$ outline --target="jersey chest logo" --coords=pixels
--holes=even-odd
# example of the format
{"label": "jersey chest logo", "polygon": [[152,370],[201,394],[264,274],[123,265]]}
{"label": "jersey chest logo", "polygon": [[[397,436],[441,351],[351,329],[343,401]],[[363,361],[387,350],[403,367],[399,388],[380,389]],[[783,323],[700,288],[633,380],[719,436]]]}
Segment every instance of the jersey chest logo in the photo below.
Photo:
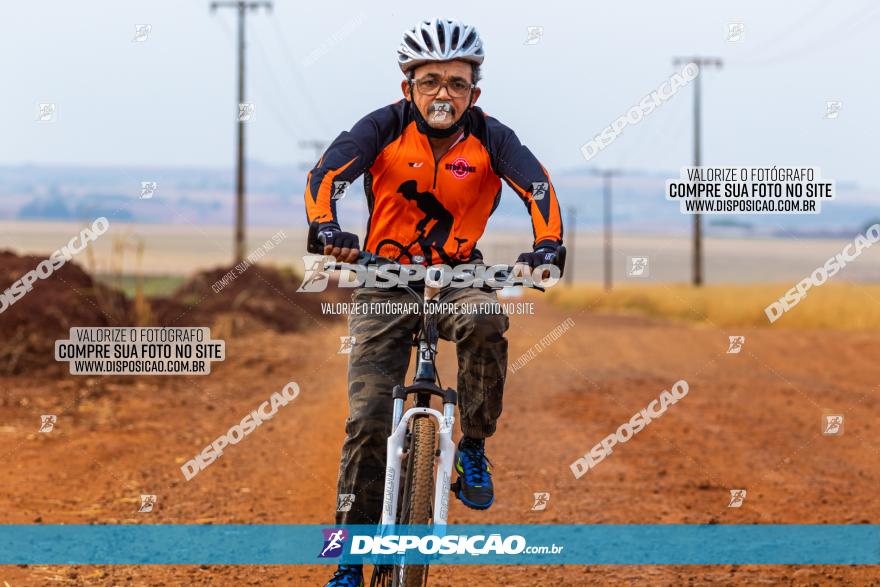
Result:
{"label": "jersey chest logo", "polygon": [[470,173],[476,173],[476,167],[470,165],[466,159],[462,157],[458,157],[451,163],[445,165],[445,169],[450,170],[455,178],[460,179],[464,179]]}

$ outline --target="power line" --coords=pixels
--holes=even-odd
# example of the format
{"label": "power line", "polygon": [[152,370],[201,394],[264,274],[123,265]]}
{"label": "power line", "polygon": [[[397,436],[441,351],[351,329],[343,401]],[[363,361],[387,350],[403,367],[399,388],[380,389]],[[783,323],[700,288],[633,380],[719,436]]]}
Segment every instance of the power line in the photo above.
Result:
{"label": "power line", "polygon": [[296,78],[297,87],[301,92],[305,98],[319,126],[322,133],[326,136],[330,127],[324,119],[319,106],[309,90],[309,86],[299,70],[299,68],[292,58],[292,54],[277,21],[272,20],[272,26],[279,44],[282,48],[282,53],[287,62],[288,69]]}
{"label": "power line", "polygon": [[244,200],[245,185],[244,170],[244,126],[246,119],[242,114],[242,109],[245,102],[245,17],[248,10],[257,10],[261,8],[272,9],[272,2],[262,1],[227,0],[211,2],[210,7],[211,12],[215,13],[218,8],[236,8],[238,17],[238,48],[237,55],[238,77],[238,107],[239,111],[237,129],[236,189],[236,222],[234,248],[234,258],[236,263],[240,263],[244,258],[245,253],[244,220],[245,209]]}
{"label": "power line", "polygon": [[[301,122],[297,125],[292,124],[284,113],[284,109],[276,105],[273,99],[268,97],[260,103],[274,115],[277,128],[293,141],[297,141],[304,133]],[[251,37],[258,49],[257,55],[261,64],[272,81],[282,101],[292,102],[281,87],[271,65],[266,57],[267,51],[265,47],[259,40],[258,36]],[[232,32],[223,19],[218,17],[217,21],[230,42],[234,41]],[[312,164],[301,164],[302,169],[309,169]]]}
{"label": "power line", "polygon": [[735,65],[763,65],[787,61],[793,58],[803,58],[818,50],[826,50],[831,46],[851,39],[856,31],[880,16],[880,11],[874,12],[879,5],[872,3],[855,12],[832,28],[823,32],[819,36],[811,38],[808,42],[773,56],[756,59],[738,59],[731,62]]}
{"label": "power line", "polygon": [[[276,91],[278,96],[282,103],[293,104],[295,100],[291,100],[281,85],[269,60],[267,52],[261,42],[256,39],[254,45],[258,48],[257,55],[263,65]],[[286,114],[282,114],[283,108],[275,109],[274,105],[269,106],[277,116],[281,124],[283,129],[289,133],[291,138],[295,140],[304,133],[294,130],[294,126],[302,128],[306,126],[297,115],[297,125],[291,125],[285,115]]]}
{"label": "power line", "polygon": [[[630,149],[625,151],[618,161],[616,168],[626,168],[631,161],[644,154],[646,146],[655,147],[659,144],[663,146],[667,145],[670,134],[667,130],[678,127],[685,115],[685,108],[682,101],[670,100],[651,114],[651,126],[643,133],[632,133],[639,137],[632,145]],[[654,115],[659,118],[654,122]],[[645,125],[645,120],[640,125]]]}
{"label": "power line", "polygon": [[749,46],[745,56],[752,55],[756,53],[763,53],[768,49],[778,47],[781,42],[789,37],[795,32],[802,32],[805,24],[813,20],[814,17],[828,6],[827,0],[819,0],[816,4],[802,15],[798,20],[791,23],[779,32],[772,34],[770,39],[765,41],[761,44]]}

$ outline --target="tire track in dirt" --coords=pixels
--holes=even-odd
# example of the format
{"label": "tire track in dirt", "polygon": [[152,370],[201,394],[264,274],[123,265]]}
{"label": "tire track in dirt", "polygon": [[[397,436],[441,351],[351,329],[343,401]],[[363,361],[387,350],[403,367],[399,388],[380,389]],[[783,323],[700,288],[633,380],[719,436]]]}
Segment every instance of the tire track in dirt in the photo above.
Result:
{"label": "tire track in dirt", "polygon": [[[876,424],[879,366],[875,349],[880,335],[762,329],[733,331],[637,318],[570,312],[538,303],[536,316],[511,317],[510,362],[571,315],[576,325],[521,369],[508,375],[503,413],[496,435],[486,444],[495,469],[497,500],[489,512],[470,511],[453,500],[450,521],[465,523],[878,523],[880,506],[873,493],[880,476],[880,444]],[[1,379],[0,454],[13,453],[1,461],[0,515],[5,523],[304,523],[333,524],[338,459],[346,415],[346,356],[335,354],[346,325],[338,320],[310,335],[265,333],[227,341],[227,361],[205,378],[130,378],[18,377]],[[691,566],[548,566],[446,566],[433,569],[429,585],[744,584],[878,584],[880,574],[875,567]],[[25,585],[322,585],[332,568],[316,565],[299,567],[157,566],[135,567],[2,567],[0,577],[14,587]],[[301,395],[188,483],[178,467],[292,379],[300,385]],[[679,379],[688,380],[690,393],[583,477],[575,480],[568,465]],[[825,408],[846,414],[845,433],[838,438],[820,435],[820,418]],[[443,342],[440,351],[440,373],[446,386],[454,383],[454,346]],[[36,434],[40,414],[70,406],[51,434]],[[136,513],[140,492],[159,495],[157,512]],[[530,512],[534,491],[548,491],[552,495],[546,512]],[[727,508],[730,488],[749,490],[742,509]],[[727,335],[745,334],[743,353],[727,355]]]}

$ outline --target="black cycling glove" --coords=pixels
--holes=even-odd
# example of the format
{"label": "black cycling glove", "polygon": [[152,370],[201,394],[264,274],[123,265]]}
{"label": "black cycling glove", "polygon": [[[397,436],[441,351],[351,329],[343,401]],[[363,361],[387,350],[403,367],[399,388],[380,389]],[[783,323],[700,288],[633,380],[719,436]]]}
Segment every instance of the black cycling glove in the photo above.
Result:
{"label": "black cycling glove", "polygon": [[344,232],[340,230],[331,228],[327,228],[319,231],[319,235],[325,246],[329,245],[335,248],[346,249],[360,249],[358,236],[352,233]]}
{"label": "black cycling glove", "polygon": [[553,241],[546,240],[536,244],[533,252],[520,254],[515,263],[522,263],[526,264],[532,269],[542,265],[551,265],[556,264],[557,256],[557,251],[559,244]]}

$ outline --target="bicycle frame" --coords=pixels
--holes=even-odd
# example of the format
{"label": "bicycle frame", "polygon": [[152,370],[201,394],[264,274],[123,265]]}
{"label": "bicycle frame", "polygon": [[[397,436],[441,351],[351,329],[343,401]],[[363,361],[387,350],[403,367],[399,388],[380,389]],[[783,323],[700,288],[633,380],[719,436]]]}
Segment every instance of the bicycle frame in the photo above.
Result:
{"label": "bicycle frame", "polygon": [[[452,436],[455,418],[456,392],[450,388],[443,390],[436,385],[436,370],[434,364],[439,336],[436,324],[436,312],[426,310],[430,305],[439,303],[440,288],[429,285],[430,280],[426,280],[423,299],[424,309],[418,343],[418,356],[414,382],[409,386],[396,386],[393,391],[392,431],[387,441],[386,470],[381,524],[386,527],[392,526],[396,523],[401,473],[406,437],[410,421],[417,417],[433,417],[438,423],[439,455],[436,466],[432,524],[443,526],[447,524],[452,468],[455,450]],[[443,400],[443,413],[429,407],[430,395],[439,395]],[[405,399],[412,393],[417,394],[416,406],[404,412]]]}

